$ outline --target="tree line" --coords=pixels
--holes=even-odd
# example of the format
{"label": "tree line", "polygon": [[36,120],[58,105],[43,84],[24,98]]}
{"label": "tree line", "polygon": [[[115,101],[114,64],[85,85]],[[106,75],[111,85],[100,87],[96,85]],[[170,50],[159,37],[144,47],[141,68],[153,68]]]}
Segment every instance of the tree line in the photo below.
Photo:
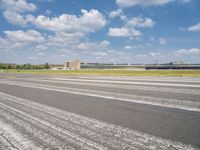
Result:
{"label": "tree line", "polygon": [[0,63],[0,69],[49,69],[50,67],[48,63],[47,63],[40,65],[25,64],[19,65],[21,64],[8,64]]}

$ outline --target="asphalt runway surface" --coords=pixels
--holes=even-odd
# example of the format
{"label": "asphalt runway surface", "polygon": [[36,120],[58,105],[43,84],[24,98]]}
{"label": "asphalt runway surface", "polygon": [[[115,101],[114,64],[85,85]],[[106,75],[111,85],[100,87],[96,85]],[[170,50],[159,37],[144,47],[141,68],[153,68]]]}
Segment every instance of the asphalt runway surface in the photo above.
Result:
{"label": "asphalt runway surface", "polygon": [[0,73],[0,149],[98,149],[159,149],[200,149],[200,78],[194,77],[118,77],[96,76],[33,75],[28,74]]}

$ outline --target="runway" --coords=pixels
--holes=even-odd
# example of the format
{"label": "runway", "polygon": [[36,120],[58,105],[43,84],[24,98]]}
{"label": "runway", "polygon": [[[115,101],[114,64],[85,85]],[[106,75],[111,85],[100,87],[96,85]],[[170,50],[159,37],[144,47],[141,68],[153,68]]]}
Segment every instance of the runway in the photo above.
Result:
{"label": "runway", "polygon": [[200,78],[190,77],[118,77],[92,76],[36,75],[22,74],[0,73],[0,149],[98,149],[200,149]]}

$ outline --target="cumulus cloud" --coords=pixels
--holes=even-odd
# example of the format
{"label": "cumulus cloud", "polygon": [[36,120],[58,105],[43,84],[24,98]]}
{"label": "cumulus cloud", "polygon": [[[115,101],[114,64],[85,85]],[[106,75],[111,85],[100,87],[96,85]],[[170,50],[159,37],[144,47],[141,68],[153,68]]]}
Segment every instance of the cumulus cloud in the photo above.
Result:
{"label": "cumulus cloud", "polygon": [[34,21],[34,17],[31,15],[22,15],[19,13],[13,11],[7,10],[6,9],[3,13],[4,17],[6,18],[9,23],[16,25],[22,26],[26,26],[27,23],[32,21],[33,19]]}
{"label": "cumulus cloud", "polygon": [[26,25],[27,21],[26,22],[25,17],[18,13],[13,11],[7,10],[6,9],[3,13],[4,17],[6,18],[9,23],[17,25],[22,25],[22,26]]}
{"label": "cumulus cloud", "polygon": [[112,43],[108,42],[110,41],[104,40],[100,42],[100,46],[103,48],[108,46]]}
{"label": "cumulus cloud", "polygon": [[[3,6],[4,10],[3,14],[5,18],[6,18],[8,22],[15,25],[24,26],[25,26],[30,20],[31,22],[30,17],[32,15],[25,15],[24,13],[30,12],[34,12],[37,8],[34,4],[30,3],[27,3],[26,0],[1,0],[1,2]],[[33,17],[33,16],[31,17],[32,19]]]}
{"label": "cumulus cloud", "polygon": [[200,49],[198,48],[193,48],[189,49],[181,49],[176,52],[179,54],[199,54],[200,53]]}
{"label": "cumulus cloud", "polygon": [[38,0],[36,1],[43,2],[54,2],[56,0]]}
{"label": "cumulus cloud", "polygon": [[132,46],[128,45],[127,45],[123,48],[126,49],[132,49]]}
{"label": "cumulus cloud", "polygon": [[120,9],[116,9],[118,10],[114,10],[109,13],[109,17],[112,18],[118,17],[122,14],[122,10]]}
{"label": "cumulus cloud", "polygon": [[28,12],[34,12],[37,8],[34,4],[30,3],[26,3],[28,2],[25,0],[2,0],[0,1],[4,4],[3,5],[7,11],[8,10],[13,11],[21,13]]}
{"label": "cumulus cloud", "polygon": [[7,48],[6,48],[9,43],[8,42],[8,41],[0,37],[0,50],[5,50],[3,49],[7,50]]}
{"label": "cumulus cloud", "polygon": [[91,53],[95,56],[101,57],[102,56],[106,56],[107,54],[107,53],[102,51],[99,51]]}
{"label": "cumulus cloud", "polygon": [[175,0],[116,0],[116,4],[120,7],[131,7],[137,5],[145,6],[156,5],[162,5],[173,1]]}
{"label": "cumulus cloud", "polygon": [[136,45],[130,46],[132,45],[128,45],[123,48],[125,49],[140,49],[144,47],[141,45]]}
{"label": "cumulus cloud", "polygon": [[188,31],[195,31],[193,32],[198,31],[200,31],[200,22],[198,23],[197,24],[192,26],[188,28]]}
{"label": "cumulus cloud", "polygon": [[140,31],[138,31],[133,28],[129,28],[125,27],[117,28],[113,27],[115,28],[109,28],[108,36],[109,34],[109,36],[120,37],[137,37],[141,35]]}
{"label": "cumulus cloud", "polygon": [[[88,46],[94,45],[94,47],[99,47],[103,48],[107,47],[110,43],[108,41],[94,42],[83,42],[84,39],[87,34],[91,32],[95,32],[97,30],[101,28],[106,25],[106,20],[100,12],[96,10],[92,10],[88,11],[84,10],[81,10],[82,14],[83,15],[77,16],[75,15],[63,14],[57,17],[51,18],[44,16],[41,15],[37,17],[36,18],[31,15],[22,16],[26,21],[23,22],[23,18],[21,22],[25,25],[28,21],[29,22],[41,29],[54,32],[52,33],[54,34],[43,34],[43,35],[37,31],[33,30],[29,30],[25,31],[21,30],[15,31],[4,31],[5,37],[4,41],[11,41],[14,43],[20,43],[22,44],[18,47],[25,45],[21,43],[29,43],[27,42],[33,43],[33,50],[38,52],[43,50],[50,49],[80,49],[84,47],[84,46],[88,48],[90,47]],[[42,45],[35,45],[36,42],[43,42]],[[7,45],[7,47],[11,47],[9,46]]]}
{"label": "cumulus cloud", "polygon": [[77,47],[78,49],[87,50],[91,50],[104,49],[111,44],[109,43],[111,42],[104,40],[100,42],[81,42]]}
{"label": "cumulus cloud", "polygon": [[[56,35],[51,35],[41,34],[40,32],[33,30],[28,30],[24,31],[23,30],[19,30],[15,31],[4,31],[5,36],[4,38],[0,37],[0,50],[6,51],[18,53],[17,51],[27,51],[31,52],[31,54],[30,58],[24,58],[27,60],[25,61],[38,59],[40,57],[46,57],[44,59],[48,60],[54,57],[52,56],[56,57],[58,62],[63,61],[66,59],[70,59],[93,60],[93,58],[97,57],[99,58],[107,56],[108,47],[110,44],[110,42],[106,40],[98,41],[95,42],[78,38],[74,36],[70,37],[69,34],[61,33],[61,32],[54,34]],[[47,53],[48,51],[48,55],[44,55]]]}
{"label": "cumulus cloud", "polygon": [[151,28],[155,25],[155,21],[153,21],[153,19],[146,17],[148,18],[144,18],[137,16],[139,17],[134,17],[130,18],[123,14],[123,13],[122,9],[116,9],[118,10],[111,11],[109,14],[109,18],[113,18],[118,17],[123,21],[123,25],[120,27],[110,27],[108,33],[109,36],[118,37],[130,37],[128,38],[132,39],[136,37],[140,36],[143,34],[137,29],[140,28]]}
{"label": "cumulus cloud", "polygon": [[137,37],[142,35],[142,33],[138,30],[135,29],[138,28],[144,27],[142,28],[150,27],[154,27],[152,26],[156,23],[150,18],[144,18],[138,17],[134,17],[130,19],[129,20],[126,16],[126,20],[122,20],[124,21],[124,25],[121,27],[113,27],[109,28],[108,36],[109,34],[109,36],[118,37],[133,37],[131,38]]}
{"label": "cumulus cloud", "polygon": [[123,13],[122,9],[116,9],[118,10],[114,10],[109,13],[109,18],[113,18],[118,17],[122,20],[126,20],[127,18],[127,16],[123,14]]}
{"label": "cumulus cloud", "polygon": [[106,22],[106,20],[101,13],[97,10],[92,9],[92,10],[89,11],[81,9],[82,15],[79,17],[75,15],[63,14],[57,17],[51,18],[41,15],[36,18],[33,23],[40,28],[56,32],[64,32],[73,33],[77,32],[80,33],[84,33],[93,32],[105,26]]}
{"label": "cumulus cloud", "polygon": [[150,56],[156,57],[160,55],[162,53],[158,52],[152,52],[151,51]]}
{"label": "cumulus cloud", "polygon": [[150,18],[144,18],[138,17],[135,17],[131,18],[131,19],[127,21],[127,25],[137,27],[154,27],[152,26],[156,23]]}
{"label": "cumulus cloud", "polygon": [[116,4],[120,7],[131,7],[137,5],[143,6],[147,7],[145,6],[150,6],[163,5],[171,2],[176,1],[183,3],[183,4],[192,1],[190,0],[116,0]]}
{"label": "cumulus cloud", "polygon": [[40,42],[44,41],[44,37],[38,32],[34,30],[28,30],[26,31],[20,30],[16,31],[4,31],[5,36],[6,34],[6,39],[13,42],[22,42],[26,43],[29,42],[31,43],[36,42]]}

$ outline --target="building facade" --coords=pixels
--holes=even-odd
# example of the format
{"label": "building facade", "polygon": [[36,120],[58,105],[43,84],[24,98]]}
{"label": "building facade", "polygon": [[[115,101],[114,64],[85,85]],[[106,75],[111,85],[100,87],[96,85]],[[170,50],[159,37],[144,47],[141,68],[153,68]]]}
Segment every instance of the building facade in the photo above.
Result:
{"label": "building facade", "polygon": [[66,68],[68,70],[80,70],[80,61],[79,60],[75,60],[73,61],[68,61],[64,62],[64,68]]}

